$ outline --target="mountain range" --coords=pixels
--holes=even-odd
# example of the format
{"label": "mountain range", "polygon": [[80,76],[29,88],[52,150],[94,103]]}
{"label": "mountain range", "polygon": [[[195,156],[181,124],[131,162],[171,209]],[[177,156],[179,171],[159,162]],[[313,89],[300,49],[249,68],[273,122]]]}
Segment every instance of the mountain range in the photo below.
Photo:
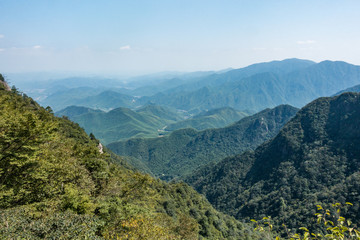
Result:
{"label": "mountain range", "polygon": [[[84,89],[82,85],[68,85],[57,92],[52,91],[47,95],[42,96],[41,103],[45,106],[49,106],[58,111],[68,106],[75,105],[101,109],[107,111],[119,107],[123,107],[135,109],[148,104],[154,104],[173,108],[195,114],[217,108],[230,107],[240,111],[255,113],[269,107],[273,107],[283,104],[289,104],[296,107],[302,107],[311,101],[319,97],[332,95],[344,89],[360,84],[360,67],[348,63],[337,61],[325,61],[318,63],[306,60],[294,59],[254,64],[243,68],[217,72],[197,72],[186,74],[165,75],[144,77],[137,81],[126,83],[106,85],[106,81],[99,87],[95,87],[90,84],[86,86],[93,89]],[[57,102],[56,99],[64,99]]]}
{"label": "mountain range", "polygon": [[[274,107],[281,104],[289,104],[298,107],[302,107],[307,103],[321,96],[330,96],[341,90],[355,85],[360,83],[360,67],[343,62],[336,62],[326,61],[315,64],[306,61],[307,64],[303,64],[302,60],[292,59],[276,62],[265,63],[257,68],[257,71],[251,71],[252,75],[241,74],[243,69],[232,70],[216,77],[216,84],[212,85],[211,79],[207,79],[211,83],[191,91],[180,90],[160,93],[151,97],[147,98],[148,101],[190,111],[198,111],[226,106],[241,110],[259,111],[268,107]],[[272,69],[268,65],[273,66],[284,64],[285,69],[287,65],[284,63],[291,64],[299,68],[292,68],[291,71],[277,71],[277,68]]]}

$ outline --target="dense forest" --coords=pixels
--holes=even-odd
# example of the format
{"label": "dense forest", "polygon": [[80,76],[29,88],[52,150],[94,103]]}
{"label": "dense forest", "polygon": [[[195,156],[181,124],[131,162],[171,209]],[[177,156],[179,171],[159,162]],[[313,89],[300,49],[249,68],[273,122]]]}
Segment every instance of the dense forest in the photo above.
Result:
{"label": "dense forest", "polygon": [[89,136],[76,124],[64,118],[55,117],[50,108],[42,108],[32,99],[20,93],[14,88],[10,91],[2,80],[0,86],[0,198],[0,238],[15,239],[181,239],[254,239],[256,234],[244,224],[213,209],[206,199],[184,183],[169,184],[137,172],[123,160],[106,149],[100,151],[98,139]]}
{"label": "dense forest", "polygon": [[254,151],[250,151],[234,157],[227,158],[211,168],[203,169],[192,175],[186,181],[206,196],[211,203],[219,210],[229,214],[239,219],[261,218],[267,216],[272,216],[275,226],[279,228],[284,222],[290,230],[296,231],[299,226],[305,226],[309,229],[313,228],[313,215],[316,211],[315,205],[320,204],[328,206],[332,203],[338,202],[344,204],[349,201],[354,205],[343,214],[352,219],[355,223],[359,224],[360,176],[359,172],[360,166],[359,158],[360,154],[360,94],[354,93],[345,93],[337,97],[317,99],[300,110],[293,119],[288,122],[275,138],[261,145]]}

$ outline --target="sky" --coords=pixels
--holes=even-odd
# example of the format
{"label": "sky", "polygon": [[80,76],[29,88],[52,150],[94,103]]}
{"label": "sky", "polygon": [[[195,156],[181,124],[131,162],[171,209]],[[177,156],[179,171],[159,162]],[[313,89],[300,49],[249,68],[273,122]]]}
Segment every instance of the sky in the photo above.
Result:
{"label": "sky", "polygon": [[139,74],[164,71],[201,71],[243,67],[254,63],[291,58],[309,59],[318,62],[325,60],[339,60],[360,65],[360,0],[176,0],[18,0],[0,0],[0,72],[18,73],[23,72],[41,72],[64,71],[99,73]]}

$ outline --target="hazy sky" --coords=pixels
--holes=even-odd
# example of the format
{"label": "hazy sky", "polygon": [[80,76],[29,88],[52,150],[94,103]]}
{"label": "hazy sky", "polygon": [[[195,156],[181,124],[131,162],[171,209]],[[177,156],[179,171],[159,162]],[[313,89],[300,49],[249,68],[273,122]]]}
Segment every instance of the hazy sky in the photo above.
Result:
{"label": "hazy sky", "polygon": [[230,67],[237,68],[258,62],[291,58],[301,58],[317,61],[328,60],[341,60],[360,65],[360,0],[192,0],[27,0],[0,0],[0,72],[49,71],[66,71],[136,73],[176,70],[180,71],[217,70]]}

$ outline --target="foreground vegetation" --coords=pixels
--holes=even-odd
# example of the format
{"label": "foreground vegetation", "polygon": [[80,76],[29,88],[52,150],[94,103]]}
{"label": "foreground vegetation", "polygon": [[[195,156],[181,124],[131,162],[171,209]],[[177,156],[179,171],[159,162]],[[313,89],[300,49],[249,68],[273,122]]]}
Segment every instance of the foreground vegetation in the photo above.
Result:
{"label": "foreground vegetation", "polygon": [[78,125],[66,119],[54,117],[50,108],[44,109],[31,99],[15,90],[9,91],[4,90],[4,84],[0,84],[0,225],[0,238],[5,239],[138,239],[251,239],[256,235],[245,225],[228,216],[214,210],[204,197],[184,183],[168,184],[144,174],[137,173],[121,159],[106,150],[103,154],[98,148],[99,142],[94,138],[89,137]]}
{"label": "foreground vegetation", "polygon": [[353,206],[353,203],[346,202],[344,206],[339,203],[331,204],[330,209],[324,209],[321,205],[317,205],[316,222],[316,228],[314,229],[316,232],[311,232],[305,227],[300,227],[301,233],[291,233],[284,223],[282,226],[284,230],[282,235],[285,237],[280,237],[281,233],[273,231],[273,223],[271,217],[264,217],[259,222],[253,219],[251,220],[255,225],[255,229],[253,230],[263,233],[263,239],[272,239],[279,240],[283,239],[298,240],[315,240],[320,239],[329,240],[360,239],[360,232],[352,222],[351,220],[347,219],[341,215],[343,210],[347,210],[348,205]]}

